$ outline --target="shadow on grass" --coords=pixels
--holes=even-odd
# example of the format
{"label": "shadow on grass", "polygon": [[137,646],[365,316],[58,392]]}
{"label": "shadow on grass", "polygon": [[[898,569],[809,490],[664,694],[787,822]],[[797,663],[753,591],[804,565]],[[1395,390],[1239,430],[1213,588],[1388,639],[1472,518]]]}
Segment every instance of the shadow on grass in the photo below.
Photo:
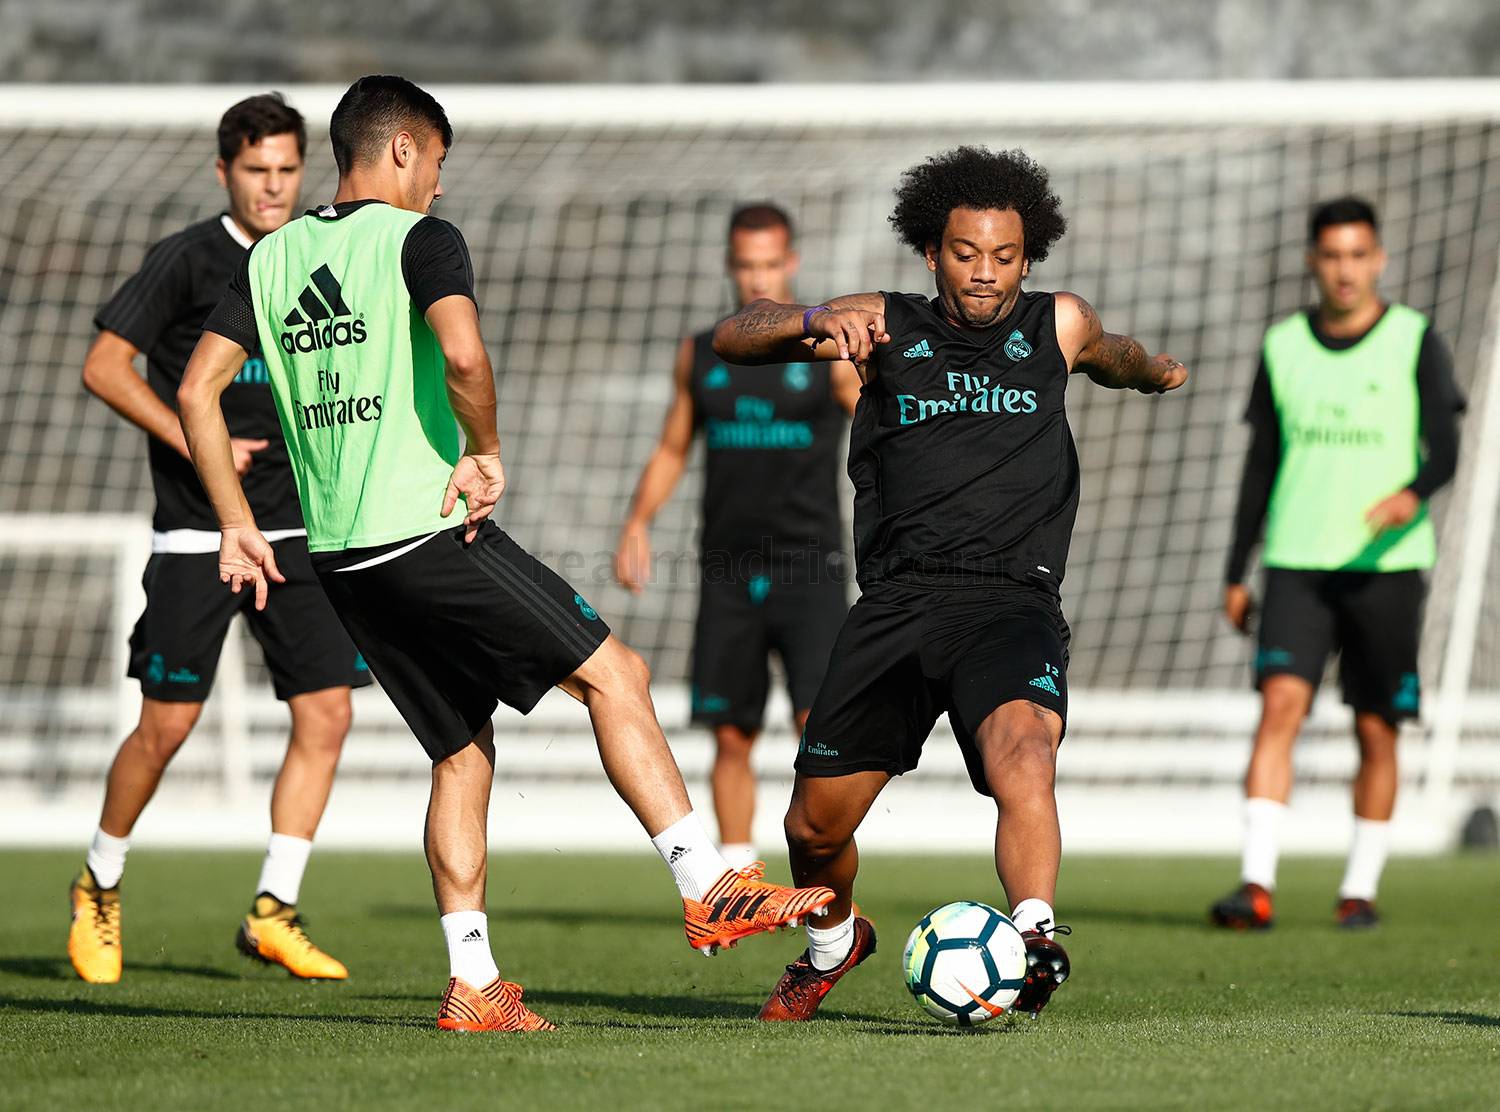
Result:
{"label": "shadow on grass", "polygon": [[[187,1019],[224,1022],[257,1021],[311,1023],[341,1026],[435,1031],[431,1010],[435,1002],[429,995],[419,998],[424,1006],[419,1013],[397,1016],[299,1013],[225,1010],[219,1011],[91,999],[47,1000],[0,995],[0,1009],[31,1013],[121,1019]],[[755,1022],[755,1004],[704,997],[660,996],[558,990],[539,992],[526,1000],[546,1016],[549,1005],[599,1006],[627,1013],[617,1017],[579,1018],[563,1021],[563,1029],[633,1030],[645,1027],[689,1029],[706,1021]],[[821,1027],[926,1039],[967,1038],[1013,1034],[1026,1030],[1023,1022],[997,1023],[978,1029],[960,1029],[914,1019],[908,1021],[831,1009],[814,1024]],[[400,995],[365,995],[356,999],[406,1000]],[[776,1025],[789,1030],[807,1030],[799,1025]]]}
{"label": "shadow on grass", "polygon": [[[544,1013],[549,1004],[605,1007],[632,1016],[667,1022],[652,1025],[685,1027],[707,1020],[754,1022],[759,1008],[758,1001],[674,995],[616,994],[577,990],[538,990],[527,995],[527,1001]],[[820,1017],[820,1022],[866,1032],[932,1038],[973,1037],[979,1031],[949,1027],[916,1019],[906,1021],[830,1007]],[[631,1028],[639,1025],[624,1017],[573,1018],[565,1026],[607,1029]],[[996,1025],[993,1031],[1007,1031],[1012,1025]],[[800,1029],[800,1025],[776,1025],[785,1029]]]}
{"label": "shadow on grass", "polygon": [[1389,1012],[1388,1014],[1395,1017],[1406,1018],[1435,1019],[1445,1024],[1480,1027],[1500,1028],[1500,1016],[1493,1016],[1464,1012],[1440,1011],[1425,1012],[1409,1011]]}
{"label": "shadow on grass", "polygon": [[194,1019],[212,1021],[268,1020],[282,1022],[304,1022],[396,1028],[415,1028],[425,1030],[434,1026],[430,1016],[373,1016],[240,1011],[209,1011],[190,1008],[168,1007],[99,1000],[49,1000],[0,996],[0,1008],[35,1013],[134,1019]]}
{"label": "shadow on grass", "polygon": [[1143,909],[1086,906],[1068,906],[1064,919],[1084,923],[1095,922],[1124,925],[1161,926],[1198,928],[1210,926],[1207,914],[1195,914],[1180,912],[1166,912]]}
{"label": "shadow on grass", "polygon": [[[0,958],[0,973],[42,980],[79,981],[67,958],[33,956]],[[214,967],[185,965],[168,962],[143,962],[129,961],[126,966],[126,972],[158,972],[222,980],[240,980],[239,974]]]}
{"label": "shadow on grass", "polygon": [[[669,905],[660,910],[622,910],[614,909],[518,907],[499,905],[490,907],[489,914],[494,921],[502,923],[539,923],[554,926],[578,926],[598,923],[613,926],[640,925],[658,927],[680,926],[680,919],[675,918]],[[425,920],[437,918],[437,910],[433,905],[377,904],[368,910],[370,918],[392,920]]]}

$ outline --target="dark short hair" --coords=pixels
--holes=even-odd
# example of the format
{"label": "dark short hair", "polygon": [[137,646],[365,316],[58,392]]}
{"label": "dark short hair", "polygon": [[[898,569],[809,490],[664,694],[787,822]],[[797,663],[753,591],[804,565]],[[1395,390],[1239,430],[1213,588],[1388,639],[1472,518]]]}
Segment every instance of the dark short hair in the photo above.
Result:
{"label": "dark short hair", "polygon": [[282,134],[294,134],[297,140],[299,156],[305,157],[307,140],[305,121],[301,113],[287,103],[282,94],[272,92],[249,97],[231,106],[222,116],[218,128],[217,137],[219,156],[226,164],[231,163],[246,145],[254,146],[266,137]]}
{"label": "dark short hair", "polygon": [[369,75],[356,80],[345,93],[334,110],[330,123],[330,138],[338,171],[347,174],[355,164],[370,160],[391,137],[401,131],[438,133],[445,148],[452,147],[453,130],[442,107],[432,95],[406,79],[396,75]]}
{"label": "dark short hair", "polygon": [[1359,223],[1368,224],[1378,236],[1379,226],[1376,210],[1371,203],[1362,198],[1351,195],[1320,203],[1313,208],[1309,217],[1308,234],[1308,244],[1316,244],[1322,230],[1330,226]]}
{"label": "dark short hair", "polygon": [[1051,190],[1047,170],[1018,148],[994,153],[982,146],[962,146],[934,156],[904,172],[897,188],[895,209],[889,219],[901,241],[919,253],[940,242],[953,209],[1014,210],[1022,219],[1026,258],[1040,263],[1067,228],[1059,197]]}
{"label": "dark short hair", "polygon": [[783,209],[773,203],[761,202],[738,207],[732,214],[729,225],[730,235],[737,231],[755,231],[776,228],[784,228],[789,241],[793,236],[793,227],[791,219]]}

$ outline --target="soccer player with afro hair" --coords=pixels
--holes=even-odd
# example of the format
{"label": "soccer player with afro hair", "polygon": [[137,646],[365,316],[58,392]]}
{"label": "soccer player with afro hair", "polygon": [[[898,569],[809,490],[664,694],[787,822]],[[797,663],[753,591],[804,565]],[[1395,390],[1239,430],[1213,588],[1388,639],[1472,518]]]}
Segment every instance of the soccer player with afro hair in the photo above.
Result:
{"label": "soccer player with afro hair", "polygon": [[1080,494],[1079,465],[1063,402],[1069,376],[1081,373],[1104,387],[1160,394],[1186,382],[1185,366],[1168,355],[1150,356],[1138,340],[1104,331],[1091,305],[1076,294],[1022,289],[1033,263],[1042,262],[1067,228],[1046,170],[1025,153],[965,146],[929,158],[902,175],[891,220],[899,239],[921,255],[934,278],[936,296],[889,292],[858,293],[807,306],[754,301],[715,330],[715,351],[737,364],[846,359],[855,363],[864,385],[853,423],[848,469],[855,486],[855,559],[862,593],[840,632],[803,735],[785,827],[795,881],[832,887],[837,897],[761,1010],[763,1020],[808,1020],[836,981],[875,950],[875,929],[854,910],[855,830],[889,779],[913,769],[937,717],[948,714],[974,787],[997,804],[996,866],[1014,921],[1026,941],[1029,969],[1015,1009],[1036,1014],[1070,973],[1053,910],[1061,846],[1054,787],[1056,755],[1066,727],[1069,630],[1060,605],[1060,588]]}

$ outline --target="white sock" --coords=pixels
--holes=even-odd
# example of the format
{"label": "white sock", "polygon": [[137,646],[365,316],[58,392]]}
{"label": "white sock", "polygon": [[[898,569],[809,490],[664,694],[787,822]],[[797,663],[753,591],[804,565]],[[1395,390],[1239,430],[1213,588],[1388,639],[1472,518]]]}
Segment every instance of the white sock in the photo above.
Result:
{"label": "white sock", "polygon": [[853,911],[843,923],[823,929],[806,926],[810,959],[815,969],[825,971],[833,969],[848,957],[854,941],[854,916]]}
{"label": "white sock", "polygon": [[310,840],[280,834],[271,833],[255,894],[268,893],[284,904],[295,905],[298,901],[300,886],[312,847]]}
{"label": "white sock", "polygon": [[109,835],[101,829],[97,829],[86,857],[86,863],[97,885],[103,888],[112,888],[118,885],[122,876],[131,837],[117,837]]}
{"label": "white sock", "polygon": [[1340,898],[1374,900],[1388,851],[1389,822],[1363,819],[1355,817],[1353,838],[1345,872],[1339,891]]}
{"label": "white sock", "polygon": [[667,864],[683,898],[698,901],[731,867],[710,838],[695,813],[691,811],[651,839],[653,844]]}
{"label": "white sock", "polygon": [[1017,930],[1023,932],[1030,930],[1039,932],[1049,939],[1053,937],[1056,924],[1054,910],[1050,904],[1038,898],[1031,898],[1022,901],[1013,908],[1010,917]]}
{"label": "white sock", "polygon": [[440,921],[445,935],[450,961],[450,976],[464,980],[474,987],[482,989],[494,981],[500,974],[491,952],[486,912],[476,910],[455,912],[442,916]]}
{"label": "white sock", "polygon": [[1253,796],[1245,801],[1245,839],[1243,848],[1241,878],[1242,882],[1256,884],[1269,891],[1274,890],[1279,853],[1279,829],[1288,806],[1278,801]]}
{"label": "white sock", "polygon": [[749,866],[757,860],[755,846],[751,843],[744,842],[740,843],[724,843],[721,847],[721,853],[731,868],[738,870]]}

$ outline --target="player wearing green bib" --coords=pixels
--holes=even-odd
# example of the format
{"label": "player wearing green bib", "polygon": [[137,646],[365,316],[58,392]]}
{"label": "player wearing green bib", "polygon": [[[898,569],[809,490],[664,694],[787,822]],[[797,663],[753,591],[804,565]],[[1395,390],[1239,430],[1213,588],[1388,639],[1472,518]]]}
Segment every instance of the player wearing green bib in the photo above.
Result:
{"label": "player wearing green bib", "polygon": [[764,883],[759,868],[730,870],[696,816],[654,714],[644,662],[615,638],[590,604],[489,520],[505,487],[496,423],[495,377],[480,333],[469,253],[457,228],[425,214],[441,193],[440,168],[452,141],[452,128],[436,99],[401,77],[373,76],[354,82],[334,112],[329,130],[340,179],[335,200],[260,240],[232,280],[186,370],[178,399],[192,457],[221,525],[220,578],[235,590],[254,588],[257,608],[265,606],[268,580],[281,580],[274,554],[258,530],[234,469],[219,399],[250,345],[260,341],[302,502],[315,571],[341,621],[434,764],[425,843],[449,954],[451,978],[437,1017],[444,1030],[539,1031],[552,1026],[521,1003],[521,989],[500,977],[490,947],[484,906],[487,814],[495,754],[491,716],[500,700],[525,713],[554,685],[587,705],[609,780],[654,840],[682,895],[688,940],[704,953],[817,912],[834,897],[828,888],[792,889]]}
{"label": "player wearing green bib", "polygon": [[1240,887],[1212,907],[1213,922],[1238,929],[1270,927],[1280,824],[1292,784],[1292,750],[1331,652],[1338,651],[1344,700],[1352,709],[1361,760],[1354,787],[1355,833],[1336,911],[1338,924],[1353,928],[1376,925],[1375,899],[1397,787],[1396,746],[1399,722],[1419,713],[1418,649],[1427,571],[1433,564],[1437,544],[1425,501],[1454,475],[1457,456],[1457,415],[1463,404],[1453,379],[1452,358],[1421,312],[1382,300],[1375,287],[1386,262],[1372,206],[1353,197],[1320,205],[1311,216],[1308,261],[1321,295],[1318,308],[1297,313],[1268,329],[1246,419],[1253,427],[1226,576],[1225,614],[1236,629],[1247,632],[1253,600],[1242,579],[1264,519],[1265,602],[1259,626],[1254,675],[1264,703],[1246,781],[1246,834]]}

